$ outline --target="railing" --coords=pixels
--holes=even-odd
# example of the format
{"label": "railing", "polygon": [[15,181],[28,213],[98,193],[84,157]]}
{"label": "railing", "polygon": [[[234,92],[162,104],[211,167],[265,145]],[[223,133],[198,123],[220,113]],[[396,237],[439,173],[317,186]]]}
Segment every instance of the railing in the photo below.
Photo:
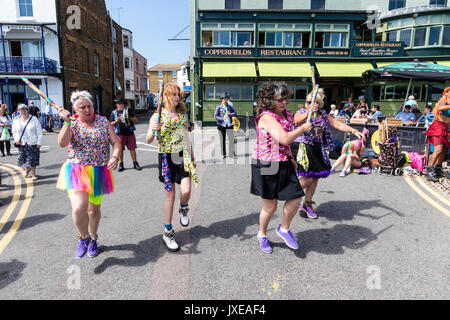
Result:
{"label": "railing", "polygon": [[[17,73],[22,73],[29,74],[40,73],[57,74],[57,62],[53,60],[46,58],[32,57],[6,57],[6,60],[4,57],[0,57],[0,72]],[[43,65],[45,60],[45,66]]]}

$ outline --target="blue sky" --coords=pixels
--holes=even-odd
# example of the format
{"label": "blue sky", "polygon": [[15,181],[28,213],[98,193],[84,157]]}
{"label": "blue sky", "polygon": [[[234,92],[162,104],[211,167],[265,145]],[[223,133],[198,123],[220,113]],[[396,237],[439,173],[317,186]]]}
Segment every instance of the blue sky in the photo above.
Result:
{"label": "blue sky", "polygon": [[[120,25],[132,31],[134,39],[134,49],[144,56],[148,61],[148,67],[161,63],[182,63],[189,59],[190,51],[190,41],[168,41],[190,24],[189,0],[105,0],[107,8],[115,21],[119,23],[119,12],[120,14]],[[190,38],[190,28],[181,33],[177,38]],[[117,8],[123,8],[118,11]]]}

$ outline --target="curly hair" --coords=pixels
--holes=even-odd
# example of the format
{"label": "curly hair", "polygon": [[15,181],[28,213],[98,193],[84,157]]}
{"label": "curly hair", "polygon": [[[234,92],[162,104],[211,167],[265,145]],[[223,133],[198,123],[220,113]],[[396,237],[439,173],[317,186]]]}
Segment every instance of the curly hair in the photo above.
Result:
{"label": "curly hair", "polygon": [[265,82],[258,91],[257,96],[258,100],[257,102],[256,111],[257,115],[261,114],[264,110],[268,110],[273,112],[275,108],[275,103],[274,105],[275,100],[283,99],[287,100],[292,97],[293,93],[285,82]]}
{"label": "curly hair", "polygon": [[177,85],[174,83],[167,83],[169,84],[165,84],[163,98],[164,98],[163,105],[164,103],[164,108],[168,108],[171,104],[172,100],[171,97],[176,92],[177,92],[180,99],[178,104],[175,110],[179,113],[185,113],[188,111],[187,107],[185,103],[185,94],[183,90]]}
{"label": "curly hair", "polygon": [[[316,98],[316,103],[319,104],[320,107],[318,108],[323,108],[326,97],[324,89],[320,88],[318,91]],[[308,101],[312,101],[313,96],[313,92],[310,92],[307,96],[306,100]]]}

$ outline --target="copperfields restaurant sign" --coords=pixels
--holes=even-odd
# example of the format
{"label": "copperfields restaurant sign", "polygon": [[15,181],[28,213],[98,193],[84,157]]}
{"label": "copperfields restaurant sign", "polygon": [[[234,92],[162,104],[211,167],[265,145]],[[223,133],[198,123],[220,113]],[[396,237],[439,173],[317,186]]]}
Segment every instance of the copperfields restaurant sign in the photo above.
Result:
{"label": "copperfields restaurant sign", "polygon": [[255,56],[255,53],[262,57],[302,57],[310,55],[311,50],[307,49],[274,49],[264,48],[258,49],[250,48],[246,49],[240,48],[235,48],[231,49],[227,48],[202,48],[201,51],[202,56],[226,57],[230,57],[234,56],[238,57],[249,56]]}
{"label": "copperfields restaurant sign", "polygon": [[357,57],[399,57],[404,55],[404,42],[356,42],[354,48],[353,55]]}

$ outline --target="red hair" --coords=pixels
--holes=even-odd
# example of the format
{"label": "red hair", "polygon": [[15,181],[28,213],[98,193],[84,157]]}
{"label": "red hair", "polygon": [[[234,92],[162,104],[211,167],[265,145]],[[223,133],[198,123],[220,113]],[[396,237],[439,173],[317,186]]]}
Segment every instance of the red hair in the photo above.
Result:
{"label": "red hair", "polygon": [[437,102],[433,110],[433,115],[434,113],[436,117],[440,112],[438,109],[440,105],[443,101],[446,101],[446,94],[450,91],[450,87],[447,87],[444,91],[442,96],[440,100]]}

